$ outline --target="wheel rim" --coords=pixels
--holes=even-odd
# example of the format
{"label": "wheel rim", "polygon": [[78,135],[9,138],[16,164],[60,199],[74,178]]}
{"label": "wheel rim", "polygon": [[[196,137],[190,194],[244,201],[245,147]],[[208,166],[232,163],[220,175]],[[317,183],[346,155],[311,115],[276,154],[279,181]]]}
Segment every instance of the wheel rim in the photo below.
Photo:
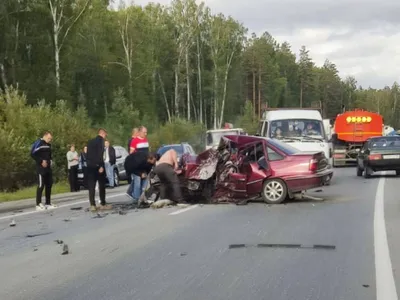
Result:
{"label": "wheel rim", "polygon": [[280,200],[283,195],[284,191],[284,187],[283,186],[280,182],[276,181],[271,181],[267,183],[264,190],[264,194],[266,198],[270,201],[276,201]]}
{"label": "wheel rim", "polygon": [[119,183],[118,173],[116,171],[114,174],[114,181],[115,185],[118,185]]}

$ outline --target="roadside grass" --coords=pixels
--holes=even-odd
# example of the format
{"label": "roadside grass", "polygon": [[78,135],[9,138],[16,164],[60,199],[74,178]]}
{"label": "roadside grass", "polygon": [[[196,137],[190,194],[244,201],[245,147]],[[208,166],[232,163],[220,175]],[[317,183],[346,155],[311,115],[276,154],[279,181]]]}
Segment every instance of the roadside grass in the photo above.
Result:
{"label": "roadside grass", "polygon": [[[34,186],[30,187],[24,188],[12,193],[0,192],[0,203],[3,202],[15,201],[25,199],[35,198],[36,196],[36,186]],[[52,188],[52,195],[64,193],[71,191],[67,182],[61,182],[54,184]],[[43,195],[44,197],[44,193],[43,191]]]}

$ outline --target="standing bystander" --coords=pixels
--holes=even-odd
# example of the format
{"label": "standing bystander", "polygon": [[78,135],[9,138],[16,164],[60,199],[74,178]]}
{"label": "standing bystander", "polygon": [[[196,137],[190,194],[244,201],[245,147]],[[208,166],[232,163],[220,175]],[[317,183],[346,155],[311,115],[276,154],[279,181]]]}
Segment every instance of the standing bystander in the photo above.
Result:
{"label": "standing bystander", "polygon": [[106,129],[99,129],[97,137],[96,137],[88,142],[87,160],[88,172],[88,185],[89,193],[90,209],[92,212],[97,210],[95,199],[95,192],[96,184],[98,181],[100,201],[101,202],[100,209],[104,210],[113,208],[111,206],[106,204],[105,178],[104,159],[104,140],[107,135]]}
{"label": "standing bystander", "polygon": [[147,138],[147,128],[143,126],[140,126],[138,130],[138,132],[137,136],[133,139],[132,140],[130,145],[130,149],[129,153],[132,153],[138,151],[142,152],[149,153],[149,144]]}
{"label": "standing bystander", "polygon": [[80,164],[82,169],[83,177],[83,184],[86,189],[88,188],[87,181],[87,157],[86,159],[87,153],[87,147],[86,145],[83,149],[83,150],[80,155]]}
{"label": "standing bystander", "polygon": [[[39,139],[32,145],[31,152],[31,156],[36,162],[36,167],[37,179],[38,183],[36,195],[36,210],[52,209],[56,207],[55,205],[51,204],[51,190],[53,181],[52,176],[52,171],[51,167],[52,159],[52,152],[51,148],[52,134],[48,131],[46,131],[41,139]],[[42,194],[45,187],[45,207],[42,203]]]}
{"label": "standing bystander", "polygon": [[110,188],[114,188],[115,183],[114,174],[114,168],[116,161],[116,155],[114,147],[110,146],[110,143],[107,139],[105,142],[105,157],[104,161],[105,163],[105,169],[108,180],[108,184]]}
{"label": "standing bystander", "polygon": [[71,192],[75,192],[79,190],[78,188],[77,179],[78,168],[79,162],[79,158],[78,154],[75,149],[75,145],[73,143],[70,147],[70,149],[67,153],[66,158],[67,156],[68,170],[68,177],[70,186],[70,190]]}
{"label": "standing bystander", "polygon": [[130,149],[132,141],[132,140],[136,138],[138,134],[138,127],[137,129],[136,127],[132,129],[132,133],[131,137],[128,142],[128,153],[131,153],[131,149]]}

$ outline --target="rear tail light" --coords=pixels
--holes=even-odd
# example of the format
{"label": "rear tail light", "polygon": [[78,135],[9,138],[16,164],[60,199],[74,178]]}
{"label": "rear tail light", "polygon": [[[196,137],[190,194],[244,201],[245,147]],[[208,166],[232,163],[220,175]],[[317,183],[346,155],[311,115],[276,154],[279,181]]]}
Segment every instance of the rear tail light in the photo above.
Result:
{"label": "rear tail light", "polygon": [[318,168],[318,160],[316,159],[311,159],[309,163],[309,170],[313,172],[316,172]]}
{"label": "rear tail light", "polygon": [[368,156],[369,160],[378,160],[382,159],[382,155],[380,154],[373,154]]}

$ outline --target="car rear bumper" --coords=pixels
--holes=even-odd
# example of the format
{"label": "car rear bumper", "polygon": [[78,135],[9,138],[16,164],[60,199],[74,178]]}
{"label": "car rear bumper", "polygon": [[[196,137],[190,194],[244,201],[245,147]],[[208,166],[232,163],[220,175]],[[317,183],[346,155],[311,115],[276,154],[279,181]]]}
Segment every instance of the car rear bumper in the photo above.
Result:
{"label": "car rear bumper", "polygon": [[375,171],[395,170],[400,170],[400,159],[383,159],[379,160],[369,160],[367,164],[367,165]]}
{"label": "car rear bumper", "polygon": [[330,182],[330,181],[333,176],[333,170],[330,168],[321,171],[314,174],[298,176],[284,179],[287,183],[289,190],[293,193],[299,192],[320,187]]}

